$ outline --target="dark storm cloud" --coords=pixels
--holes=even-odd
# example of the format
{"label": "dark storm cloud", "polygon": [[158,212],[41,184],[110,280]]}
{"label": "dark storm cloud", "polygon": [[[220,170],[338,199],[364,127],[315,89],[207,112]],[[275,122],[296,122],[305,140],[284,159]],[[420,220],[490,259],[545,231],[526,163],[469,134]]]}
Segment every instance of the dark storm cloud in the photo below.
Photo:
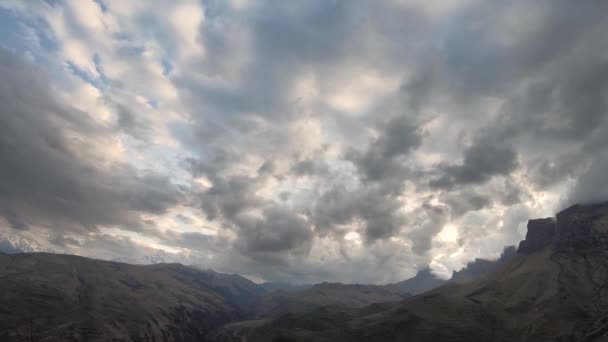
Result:
{"label": "dark storm cloud", "polygon": [[449,31],[445,38],[445,65],[443,77],[461,97],[492,95],[504,95],[514,90],[520,82],[535,73],[540,72],[549,65],[574,49],[580,40],[600,25],[605,25],[605,11],[608,7],[605,3],[597,2],[575,3],[564,0],[553,1],[545,0],[531,2],[518,0],[507,2],[477,2],[453,18],[454,29]]}
{"label": "dark storm cloud", "polygon": [[[368,144],[346,132],[346,139],[359,140],[359,147],[347,147],[343,157],[355,166],[356,175],[362,182],[361,186],[347,187],[329,183],[312,201],[311,215],[315,233],[322,235],[343,235],[351,224],[362,223],[364,241],[370,242],[393,236],[406,230],[416,253],[421,254],[429,250],[433,238],[442,228],[448,217],[457,219],[469,212],[482,211],[496,204],[515,205],[526,195],[519,184],[512,184],[511,175],[526,166],[521,158],[528,153],[515,138],[525,133],[555,139],[598,124],[598,120],[586,120],[592,123],[569,123],[574,109],[569,109],[560,93],[570,93],[581,88],[568,86],[550,96],[562,102],[548,106],[542,103],[553,90],[533,85],[536,81],[556,87],[569,82],[546,76],[545,72],[561,71],[558,66],[580,38],[603,20],[587,5],[575,9],[573,19],[567,15],[574,7],[566,2],[538,2],[530,11],[529,4],[520,1],[509,4],[488,3],[461,10],[450,22],[456,29],[450,30],[435,44],[413,46],[409,34],[424,37],[435,33],[422,18],[413,7],[396,9],[389,5],[368,7],[363,3],[311,2],[304,5],[282,4],[270,9],[259,3],[240,20],[232,20],[230,12],[215,2],[209,10],[211,26],[201,31],[200,39],[209,49],[203,69],[215,70],[219,76],[230,74],[231,59],[223,57],[237,45],[240,32],[250,32],[254,48],[249,63],[240,75],[238,86],[229,90],[178,78],[191,93],[186,99],[201,111],[193,117],[201,128],[221,121],[232,127],[229,137],[241,137],[254,134],[259,127],[242,124],[247,112],[278,125],[295,118],[297,103],[285,103],[286,92],[300,73],[312,69],[322,74],[345,62],[372,61],[376,68],[400,73],[405,69],[414,71],[401,88],[394,104],[374,107],[365,125],[376,122]],[[448,101],[451,111],[440,114],[457,125],[460,118],[478,121],[485,132],[477,132],[480,126],[460,127],[465,135],[474,138],[472,144],[463,149],[461,162],[449,157],[429,170],[420,170],[410,159],[413,152],[424,144],[425,136],[420,112],[439,101]],[[241,213],[270,205],[255,196],[257,186],[253,177],[246,178],[249,184],[218,176],[217,184],[202,197],[203,209],[212,218],[224,211],[231,221]],[[417,188],[424,189],[424,183],[430,184],[432,191],[441,190],[445,207],[421,206],[418,210],[420,220],[405,220],[402,212],[404,183],[411,179]],[[498,120],[474,119],[466,110],[485,97],[505,98]],[[316,168],[323,161],[305,159],[295,163],[285,176],[321,176],[325,170]],[[223,174],[239,156],[226,163],[215,163],[203,154],[200,163],[211,165],[209,174]],[[549,115],[553,106],[568,109],[561,116],[562,128],[554,123]],[[505,177],[505,186],[483,189],[495,178]],[[264,163],[257,172],[264,177],[278,171]],[[358,126],[349,119],[334,120],[337,127]],[[529,14],[521,25],[512,28],[511,18]],[[597,91],[588,86],[583,93],[595,103]],[[254,151],[255,145],[232,146],[236,149]],[[587,13],[593,24],[587,27],[581,23]],[[224,152],[227,145],[219,144],[210,147]],[[220,113],[229,119],[216,119]],[[403,38],[397,32],[408,32]]]}
{"label": "dark storm cloud", "polygon": [[[58,230],[94,230],[99,225],[122,225],[127,229],[142,229],[138,212],[161,214],[169,207],[177,203],[182,196],[181,191],[170,183],[165,177],[151,173],[139,175],[128,165],[117,163],[107,167],[101,165],[104,161],[94,152],[111,133],[96,124],[88,115],[62,103],[39,71],[19,60],[17,56],[5,50],[0,50],[0,77],[3,81],[0,85],[0,165],[0,213],[14,228],[24,229],[31,225],[40,225]],[[95,145],[97,138],[100,145]]]}
{"label": "dark storm cloud", "polygon": [[[248,123],[267,121],[277,128],[299,115],[297,102],[285,102],[292,85],[303,72],[313,72],[321,81],[330,76],[332,72],[345,65],[363,65],[372,63],[376,69],[401,73],[400,65],[418,49],[417,43],[402,38],[412,36],[420,38],[428,24],[417,8],[388,4],[377,6],[364,2],[337,2],[312,1],[301,4],[269,2],[257,2],[238,16],[221,2],[206,2],[207,25],[201,29],[199,39],[206,47],[207,52],[204,60],[193,69],[194,73],[213,69],[214,77],[230,77],[238,66],[232,58],[244,34],[250,39],[252,50],[246,52],[250,61],[240,73],[237,87],[226,88],[200,82],[188,77],[178,77],[174,80],[185,90],[182,95],[188,104],[197,109],[193,114],[194,123],[202,129],[218,126],[228,136],[240,138],[224,140],[213,133],[200,135],[200,144],[208,146],[195,163],[205,168],[214,185],[201,196],[201,206],[210,219],[223,215],[239,228],[242,222],[234,222],[234,218],[243,212],[272,205],[254,196],[257,190],[256,179],[247,176],[225,177],[226,171],[239,157],[225,163],[221,156],[227,148],[255,151],[260,138],[245,146],[235,145],[247,136],[256,135],[258,128]],[[348,159],[356,165],[362,179],[379,184],[350,191],[338,190],[323,191],[322,199],[312,199],[316,203],[313,216],[315,231],[320,234],[332,232],[338,224],[363,220],[365,241],[371,241],[390,237],[403,227],[404,221],[399,212],[400,201],[396,197],[403,181],[405,157],[422,143],[422,131],[418,124],[401,114],[391,115],[392,119],[379,119],[378,136],[363,150],[352,150],[347,153]],[[308,157],[297,161],[283,176],[308,176],[314,179],[330,177],[325,161]],[[271,175],[275,170],[264,163],[257,172],[261,176]],[[347,124],[347,119],[332,122],[339,128]],[[332,197],[339,197],[331,204],[321,203]],[[403,44],[390,44],[391,37],[400,40]],[[230,132],[223,130],[224,125],[231,126]],[[260,136],[269,136],[268,132],[261,131]],[[286,192],[282,198],[290,198]]]}
{"label": "dark storm cloud", "polygon": [[[193,222],[175,217],[180,225],[194,226],[205,217],[219,234],[155,232],[159,243],[217,257],[222,268],[288,279],[335,276],[341,280],[372,279],[385,267],[391,271],[432,260],[452,243],[467,250],[453,261],[475,256],[471,251],[496,254],[505,243],[516,243],[523,232],[519,224],[561,195],[565,204],[608,199],[604,172],[608,168],[607,63],[608,2],[555,0],[493,2],[413,1],[252,1],[237,10],[229,1],[203,1],[204,19],[194,33],[202,54],[189,54],[169,18],[173,6],[163,5],[125,19],[108,0],[105,11],[117,18],[117,30],[134,28],[133,33],[111,32],[107,48],[115,48],[115,57],[135,70],[124,70],[125,80],[111,80],[110,89],[156,99],[148,89],[149,74],[143,56],[162,59],[164,79],[177,92],[175,102],[167,101],[165,109],[184,118],[168,128],[181,145],[170,153],[192,177],[193,202],[184,203],[184,194],[165,177],[152,173],[141,175],[134,169],[145,149],[128,149],[128,161],[107,167],[93,147],[103,145],[105,137],[124,134],[150,143],[154,128],[136,108],[120,97],[106,104],[114,110],[116,126],[103,128],[86,115],[59,101],[38,75],[2,52],[2,70],[0,131],[0,178],[0,214],[11,225],[24,231],[30,226],[42,223],[67,230],[90,229],[102,224],[137,230],[162,220],[140,220],[139,212],[162,213],[176,204],[195,205],[202,216]],[[138,248],[134,241],[92,234],[84,245],[119,254]],[[448,223],[458,231],[458,243],[435,238]],[[95,64],[101,70],[112,70],[112,58],[98,58]],[[66,16],[66,27],[82,27],[76,12]],[[88,34],[82,29],[68,37],[87,44]],[[362,245],[343,237],[352,232],[361,233]],[[180,185],[190,182],[179,170],[172,170]],[[75,243],[57,238],[56,244],[69,246]],[[142,156],[147,162],[160,156],[154,153]],[[348,105],[335,105],[334,94]],[[373,270],[361,272],[363,263]]]}
{"label": "dark storm cloud", "polygon": [[472,190],[462,190],[462,191],[443,194],[440,198],[442,202],[449,206],[450,210],[450,214],[452,218],[457,218],[470,211],[475,211],[483,209],[492,205],[493,201],[491,197],[479,193]]}
{"label": "dark storm cloud", "polygon": [[300,176],[317,176],[328,175],[329,171],[328,167],[323,161],[310,159],[304,159],[298,161],[292,166],[290,171],[295,175]]}
{"label": "dark storm cloud", "polygon": [[556,157],[558,158],[545,159],[541,159],[530,162],[528,169],[530,179],[537,188],[542,189],[546,189],[559,184],[566,180],[569,176],[574,174],[578,166],[578,161],[572,156],[561,154]]}
{"label": "dark storm cloud", "polygon": [[439,233],[448,221],[448,213],[445,208],[447,207],[432,205],[425,203],[415,219],[418,223],[418,227],[408,234],[408,236],[412,243],[412,251],[417,254],[422,254],[430,250],[433,238]]}
{"label": "dark storm cloud", "polygon": [[265,202],[256,195],[257,187],[256,179],[245,176],[219,177],[212,177],[213,185],[201,194],[201,207],[207,216],[208,219],[213,220],[217,218],[223,218],[229,220],[233,220],[242,212],[261,206]]}
{"label": "dark storm cloud", "polygon": [[405,166],[404,159],[407,155],[421,144],[422,140],[422,132],[420,128],[412,123],[412,120],[406,116],[398,116],[383,123],[378,130],[378,137],[370,143],[366,151],[351,150],[347,152],[346,158],[352,161],[357,167],[364,180],[375,181],[386,181],[396,177],[402,180],[407,173],[407,167]]}
{"label": "dark storm cloud", "polygon": [[406,223],[405,217],[399,210],[402,204],[395,196],[376,186],[362,189],[349,190],[342,186],[336,186],[320,196],[314,205],[312,215],[318,234],[335,234],[342,235],[347,232],[339,229],[340,226],[352,224],[358,219],[363,225],[363,236],[367,242],[372,242],[378,239],[390,237],[399,231]]}
{"label": "dark storm cloud", "polygon": [[[314,235],[311,225],[304,215],[282,206],[273,201],[260,197],[257,193],[261,186],[260,178],[239,175],[223,176],[213,174],[208,176],[212,184],[209,188],[199,193],[201,208],[208,218],[213,221],[222,222],[237,233],[237,238],[233,245],[244,255],[268,263],[285,263],[288,255],[299,255],[304,256],[310,249]],[[271,173],[274,168],[270,162],[264,164],[258,169],[258,173],[263,177]],[[208,245],[211,237],[202,237],[195,240],[201,242],[198,248]],[[192,248],[197,248],[198,243],[189,240],[188,245]]]}
{"label": "dark storm cloud", "polygon": [[112,108],[113,108],[117,116],[116,128],[135,138],[140,140],[144,140],[149,133],[149,124],[140,118],[142,117],[132,112],[127,106],[112,100],[106,98],[105,102]]}
{"label": "dark storm cloud", "polygon": [[[392,70],[400,74],[399,65],[419,48],[416,43],[402,38],[420,36],[428,25],[424,18],[414,7],[408,8],[387,3],[381,6],[362,1],[351,2],[314,0],[300,3],[287,3],[271,1],[254,2],[247,11],[235,13],[226,2],[211,1],[206,4],[207,24],[200,29],[199,42],[207,48],[205,58],[192,65],[188,75],[174,77],[175,81],[183,91],[181,95],[193,108],[197,108],[194,118],[200,126],[214,125],[217,120],[234,122],[240,116],[255,116],[262,120],[271,120],[275,123],[291,119],[299,114],[297,101],[287,99],[293,83],[304,72],[312,72],[322,79],[330,75],[340,66],[373,63],[375,67],[385,71]],[[238,75],[237,87],[225,87],[210,83],[200,82],[191,75],[200,73],[222,79],[230,79]],[[237,55],[247,54],[248,63],[241,67]],[[389,39],[399,39],[402,44],[391,44]],[[244,46],[249,46],[252,50],[238,50]]]}
{"label": "dark storm cloud", "polygon": [[439,178],[432,181],[431,186],[438,188],[450,189],[456,186],[476,184],[486,182],[494,176],[501,175],[507,175],[516,169],[518,165],[516,152],[509,146],[502,146],[495,142],[488,139],[483,139],[476,142],[471,146],[465,150],[463,160],[461,164],[449,165],[440,165],[439,169],[443,174]]}
{"label": "dark storm cloud", "polygon": [[249,214],[242,214],[237,219],[240,234],[236,242],[236,246],[246,254],[255,258],[260,258],[264,259],[275,258],[280,262],[284,253],[299,254],[307,254],[310,249],[313,237],[313,232],[305,217],[285,208],[277,206],[262,210],[261,215]]}
{"label": "dark storm cloud", "polygon": [[566,198],[565,203],[575,203],[586,204],[602,202],[606,201],[608,198],[608,187],[606,184],[606,172],[608,165],[608,156],[606,153],[602,153],[594,158],[584,172],[581,174],[579,179]]}
{"label": "dark storm cloud", "polygon": [[569,194],[562,194],[561,206],[567,206],[577,202],[599,201],[607,199],[608,191],[603,190],[599,179],[605,158],[598,146],[607,147],[607,141],[601,138],[606,131],[607,117],[608,64],[605,58],[607,48],[602,38],[608,26],[605,14],[606,4],[598,2],[578,4],[565,1],[552,2],[541,2],[542,16],[533,33],[523,37],[509,50],[522,56],[511,62],[521,70],[520,86],[511,91],[500,111],[500,117],[489,130],[498,141],[511,141],[522,153],[535,155],[536,159],[523,166],[529,170],[529,181],[542,189],[562,184],[569,179],[576,180]]}

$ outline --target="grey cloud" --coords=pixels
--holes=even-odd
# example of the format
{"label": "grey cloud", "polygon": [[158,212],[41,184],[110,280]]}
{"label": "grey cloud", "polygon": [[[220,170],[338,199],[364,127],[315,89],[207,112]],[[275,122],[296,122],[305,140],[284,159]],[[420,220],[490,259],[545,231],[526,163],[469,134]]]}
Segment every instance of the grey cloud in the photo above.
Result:
{"label": "grey cloud", "polygon": [[482,183],[487,181],[493,177],[499,175],[507,175],[518,167],[517,154],[512,147],[499,145],[500,143],[492,141],[488,139],[483,139],[476,142],[465,151],[462,163],[454,165],[440,165],[439,168],[443,174],[438,178],[431,181],[432,187],[449,189],[458,186]]}
{"label": "grey cloud", "polygon": [[257,188],[257,184],[254,178],[244,176],[220,177],[212,177],[212,186],[201,194],[201,206],[207,217],[211,220],[222,217],[228,220],[233,220],[244,211],[255,208],[262,205],[265,202],[256,195]]}
{"label": "grey cloud", "polygon": [[351,224],[360,219],[364,226],[364,237],[367,242],[373,242],[379,239],[390,237],[399,232],[406,223],[405,217],[399,212],[402,203],[390,193],[385,193],[380,187],[373,187],[349,190],[341,186],[336,186],[320,196],[314,205],[312,216],[318,233],[323,235],[336,233],[340,235],[346,233],[336,229],[341,225]]}
{"label": "grey cloud", "polygon": [[[455,18],[454,23],[460,25],[458,29],[450,30],[445,40],[446,66],[444,78],[461,96],[500,95],[507,94],[531,74],[541,72],[553,62],[573,50],[578,43],[590,31],[605,23],[604,11],[607,5],[596,2],[580,4],[567,1],[538,1],[534,3],[519,0],[507,3],[489,2],[477,2]],[[515,16],[521,19],[516,23],[512,20]]]}
{"label": "grey cloud", "polygon": [[116,128],[137,139],[141,140],[145,140],[148,136],[150,132],[150,128],[148,122],[142,120],[141,116],[134,113],[125,105],[106,98],[105,102],[114,109],[117,116]]}
{"label": "grey cloud", "polygon": [[[371,5],[365,1],[345,2],[331,2],[314,0],[303,3],[280,3],[272,1],[261,1],[253,3],[247,10],[234,12],[227,3],[214,1],[206,3],[206,24],[200,29],[199,42],[206,47],[205,59],[193,62],[187,75],[177,75],[172,79],[182,91],[181,95],[191,108],[196,108],[193,118],[201,127],[218,122],[233,122],[244,116],[255,116],[262,120],[271,120],[275,124],[291,119],[299,114],[297,103],[285,100],[295,80],[304,73],[312,73],[322,81],[330,77],[342,66],[374,64],[374,68],[399,73],[405,60],[412,57],[419,48],[413,41],[405,40],[404,36],[420,38],[429,26],[425,16],[414,7],[405,7],[386,3],[381,6]],[[201,82],[190,76],[199,74],[227,81],[236,79],[235,87],[225,87],[210,83]],[[249,61],[244,67],[240,65],[238,54],[247,54]],[[391,39],[399,40],[402,44],[390,44]],[[244,51],[240,50],[244,45],[251,48]]]}
{"label": "grey cloud", "polygon": [[[244,9],[233,10],[227,1],[204,1],[205,19],[196,37],[205,52],[204,57],[180,61],[167,76],[178,91],[177,107],[169,109],[185,114],[187,120],[171,128],[188,158],[181,166],[195,177],[206,177],[212,185],[207,189],[196,187],[196,204],[219,230],[220,238],[197,233],[153,235],[167,245],[188,248],[200,254],[217,252],[217,266],[225,270],[257,273],[286,280],[309,278],[373,279],[382,276],[384,267],[394,273],[415,263],[424,266],[437,234],[448,220],[459,228],[461,246],[489,255],[522,237],[521,222],[535,213],[526,203],[541,201],[532,190],[561,191],[568,180],[574,183],[563,201],[595,201],[608,197],[602,176],[606,168],[607,124],[606,4],[598,1],[578,2],[555,0],[492,2],[473,1],[452,12],[434,12],[429,16],[419,9],[424,2],[314,1],[299,2],[255,1]],[[92,230],[98,225],[119,225],[125,229],[143,229],[154,222],[141,222],[139,212],[163,213],[170,206],[184,202],[184,193],[165,177],[156,174],[140,175],[129,165],[103,166],[93,150],[68,139],[67,131],[80,133],[91,141],[115,134],[57,100],[41,79],[2,52],[2,108],[0,112],[0,164],[0,202],[1,216],[15,228],[24,229],[36,224]],[[365,82],[358,75],[369,71],[402,79],[403,86],[393,94],[383,95],[361,113],[343,113],[324,102],[327,94],[348,83]],[[145,35],[170,60],[180,47],[163,17],[171,6],[164,4],[161,11],[137,14],[132,21],[151,32]],[[333,143],[331,153],[297,152],[304,145],[293,136],[290,124],[307,117],[319,124],[322,136]],[[147,125],[126,103],[115,111],[122,131],[140,140],[148,135]],[[350,258],[344,235],[353,229],[363,234],[365,259]],[[320,95],[309,99],[294,99],[291,92],[303,76],[311,76]],[[340,257],[310,255],[316,240],[328,239],[340,246]],[[146,81],[135,87],[126,80],[109,80],[113,89],[145,93]],[[138,246],[122,241],[119,249],[102,236],[98,248],[121,254]],[[136,68],[144,46],[115,52]],[[266,183],[276,185],[281,204],[260,195]],[[69,25],[80,26],[73,15],[66,14]],[[391,236],[410,244],[411,248],[392,242]],[[426,126],[430,115],[439,119]],[[361,275],[362,264],[371,270]],[[280,267],[276,260],[289,260]],[[460,144],[472,138],[472,145]]]}
{"label": "grey cloud", "polygon": [[[99,225],[122,225],[127,229],[143,229],[138,212],[161,213],[182,199],[182,192],[164,177],[156,174],[139,175],[127,164],[115,163],[109,167],[101,166],[103,162],[95,153],[95,148],[100,148],[104,137],[110,136],[111,132],[93,122],[86,113],[82,113],[61,102],[44,79],[41,72],[19,60],[17,56],[5,50],[0,50],[0,73],[3,81],[0,87],[0,125],[2,132],[0,136],[0,187],[2,215],[16,228],[22,229],[32,225],[40,225],[58,230],[94,230]],[[82,135],[84,144],[73,138],[73,134]]]}
{"label": "grey cloud", "polygon": [[261,216],[253,214],[244,214],[239,216],[236,220],[238,223],[239,236],[236,242],[236,246],[244,253],[255,258],[272,259],[276,258],[276,261],[281,261],[283,253],[287,253],[300,255],[307,254],[311,247],[312,240],[314,235],[310,225],[303,216],[285,208],[275,206],[262,211]]}
{"label": "grey cloud", "polygon": [[258,174],[264,175],[271,174],[275,171],[275,166],[272,160],[266,160],[258,169]]}
{"label": "grey cloud", "polygon": [[217,254],[224,248],[228,248],[229,243],[223,236],[203,234],[204,233],[194,232],[179,233],[168,232],[163,239],[166,244],[182,248],[187,248],[196,253],[208,253]]}
{"label": "grey cloud", "polygon": [[393,118],[381,124],[378,130],[378,138],[371,142],[367,149],[363,151],[351,150],[347,152],[346,158],[352,161],[357,167],[363,179],[373,181],[382,181],[389,180],[396,177],[402,180],[408,173],[404,158],[421,144],[423,134],[421,128],[412,123],[412,119],[404,115]]}
{"label": "grey cloud", "polygon": [[448,213],[445,207],[433,205],[426,203],[422,205],[422,210],[419,211],[419,216],[415,218],[417,222],[417,228],[410,232],[408,235],[412,243],[412,251],[417,254],[422,254],[426,252],[431,248],[432,240],[442,229],[448,221]]}
{"label": "grey cloud", "polygon": [[563,204],[577,203],[578,204],[586,204],[602,202],[608,199],[608,186],[606,182],[606,170],[608,170],[608,155],[605,151],[592,156],[594,157],[590,162],[590,164],[583,173],[581,173],[577,181],[568,194],[564,196],[565,200]]}
{"label": "grey cloud", "polygon": [[488,207],[492,205],[493,201],[491,197],[479,193],[472,190],[464,190],[460,191],[443,194],[439,197],[442,203],[445,203],[450,209],[450,214],[452,218],[457,218],[470,211],[477,211]]}
{"label": "grey cloud", "polygon": [[528,174],[529,178],[538,189],[545,189],[560,184],[570,176],[574,174],[578,167],[576,157],[565,155],[559,155],[555,158],[536,160],[530,162],[528,170]]}
{"label": "grey cloud", "polygon": [[329,172],[328,166],[322,161],[310,159],[303,159],[305,160],[300,160],[295,163],[291,168],[292,173],[298,176],[320,176],[328,174]]}

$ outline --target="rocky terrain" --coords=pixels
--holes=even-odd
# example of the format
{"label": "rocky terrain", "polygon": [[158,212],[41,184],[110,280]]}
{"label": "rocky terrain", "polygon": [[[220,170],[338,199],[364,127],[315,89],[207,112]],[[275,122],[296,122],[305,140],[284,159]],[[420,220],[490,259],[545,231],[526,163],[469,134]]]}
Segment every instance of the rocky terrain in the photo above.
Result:
{"label": "rocky terrain", "polygon": [[498,260],[490,260],[478,258],[473,261],[468,263],[465,267],[458,271],[454,271],[450,279],[451,282],[464,283],[483,278],[489,276],[499,269],[516,256],[517,250],[516,246],[506,246]]}
{"label": "rocky terrain", "polygon": [[164,264],[145,266],[137,266],[114,262],[94,260],[73,256],[38,253],[28,254],[0,255],[0,341],[80,341],[84,340],[167,341],[203,341],[207,333],[227,322],[246,318],[244,308],[251,304],[258,296],[260,289],[253,283],[242,277],[198,270],[178,264]]}
{"label": "rocky terrain", "polygon": [[336,283],[326,283],[302,288],[294,287],[293,291],[269,290],[238,275],[220,273],[176,264],[132,265],[119,262],[95,260],[76,256],[45,253],[0,254],[0,341],[211,341],[215,330],[227,323],[262,317],[273,317],[291,313],[309,313],[326,306],[335,306],[344,311],[373,304],[399,300],[409,295],[391,287],[367,285],[347,285]]}
{"label": "rocky terrain", "polygon": [[348,308],[348,309],[361,308],[374,304],[396,302],[411,296],[410,293],[398,287],[390,285],[368,285],[333,283],[321,283],[299,291],[274,291],[269,293],[263,297],[257,310],[257,318],[267,318],[279,316],[285,314],[299,314],[313,311],[318,308],[326,306]]}
{"label": "rocky terrain", "polygon": [[415,295],[428,291],[432,289],[440,286],[444,284],[447,280],[439,277],[433,273],[430,267],[427,267],[417,272],[415,276],[409,279],[393,284],[391,285],[393,286],[401,291]]}
{"label": "rocky terrain", "polygon": [[470,263],[446,282],[434,276],[429,269],[423,269],[412,280],[388,285],[349,285],[337,283],[325,283],[302,287],[285,284],[258,285],[240,276],[201,270],[177,264],[135,265],[48,253],[0,254],[0,341],[7,341],[292,341],[608,341],[608,208],[608,204],[572,206],[552,218],[530,220],[525,240],[517,248],[508,247],[496,262],[479,259]]}
{"label": "rocky terrain", "polygon": [[529,221],[526,239],[520,243],[519,252],[490,275],[468,282],[452,281],[436,289],[404,300],[397,304],[350,311],[327,309],[297,316],[291,315],[269,320],[230,324],[218,331],[216,338],[221,341],[479,341],[608,341],[608,236],[608,203],[598,205],[574,206],[559,213],[556,217]]}

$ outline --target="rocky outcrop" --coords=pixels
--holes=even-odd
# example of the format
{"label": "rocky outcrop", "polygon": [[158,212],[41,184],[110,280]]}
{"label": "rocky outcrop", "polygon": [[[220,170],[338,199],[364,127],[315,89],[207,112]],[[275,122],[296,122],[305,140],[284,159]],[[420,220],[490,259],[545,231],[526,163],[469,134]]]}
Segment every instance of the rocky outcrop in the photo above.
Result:
{"label": "rocky outcrop", "polygon": [[556,229],[556,220],[553,218],[546,218],[542,219],[529,220],[527,227],[528,229],[525,240],[520,242],[518,250],[519,253],[532,253],[538,251],[551,244],[554,240]]}
{"label": "rocky outcrop", "polygon": [[478,258],[468,264],[459,271],[453,271],[450,282],[463,283],[473,281],[487,276],[491,274],[508,262],[515,256],[517,250],[515,246],[508,246],[503,249],[501,256],[496,260],[490,260]]}
{"label": "rocky outcrop", "polygon": [[555,218],[550,218],[530,220],[528,224],[528,231],[525,240],[521,241],[518,252],[524,254],[536,252],[550,245],[558,251],[564,252],[608,247],[608,202],[603,204],[581,205],[574,205],[558,213]]}
{"label": "rocky outcrop", "polygon": [[608,246],[608,202],[603,204],[585,205],[575,205],[557,214],[557,223],[556,227],[557,241],[556,247],[561,251],[566,251],[587,250],[595,248]]}
{"label": "rocky outcrop", "polygon": [[446,280],[439,277],[434,274],[431,268],[427,266],[427,267],[418,271],[414,277],[398,283],[394,284],[394,286],[400,288],[401,290],[414,295],[420,294],[440,286],[446,283]]}

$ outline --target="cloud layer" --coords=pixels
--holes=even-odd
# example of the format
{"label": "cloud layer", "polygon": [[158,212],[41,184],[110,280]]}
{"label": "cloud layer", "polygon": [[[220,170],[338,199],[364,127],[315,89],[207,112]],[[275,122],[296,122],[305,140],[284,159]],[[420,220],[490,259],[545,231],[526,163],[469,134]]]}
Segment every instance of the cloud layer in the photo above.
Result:
{"label": "cloud layer", "polygon": [[300,2],[235,0],[227,1],[23,1],[0,0],[0,100],[0,232],[27,238],[52,250],[104,258],[143,262],[155,257],[273,280],[302,282],[329,281],[380,283],[402,280],[428,265],[446,275],[477,257],[498,257],[504,247],[522,239],[527,218],[548,215],[571,203],[608,200],[604,171],[608,166],[608,125],[606,121],[608,76],[608,48],[603,39],[608,26],[607,6],[599,2],[541,1],[490,2],[471,0],[310,1]]}

